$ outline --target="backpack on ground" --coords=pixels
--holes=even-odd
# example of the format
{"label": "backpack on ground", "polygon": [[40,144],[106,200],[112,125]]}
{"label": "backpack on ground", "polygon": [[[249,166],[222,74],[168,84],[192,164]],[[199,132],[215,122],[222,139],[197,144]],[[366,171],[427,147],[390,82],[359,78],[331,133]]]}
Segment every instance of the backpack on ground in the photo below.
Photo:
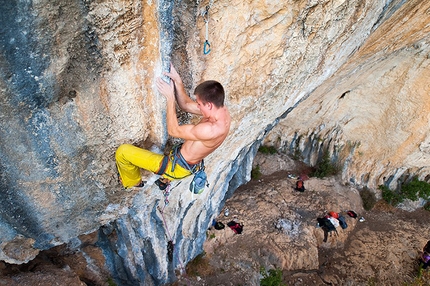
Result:
{"label": "backpack on ground", "polygon": [[332,211],[330,211],[329,214],[330,216],[336,219],[340,218],[339,217],[339,213]]}
{"label": "backpack on ground", "polygon": [[356,217],[358,216],[354,211],[350,210],[348,212],[347,210],[347,214],[351,217],[354,218],[358,218]]}
{"label": "backpack on ground", "polygon": [[305,190],[304,184],[303,180],[298,180],[296,183],[296,190],[300,192],[304,192]]}
{"label": "backpack on ground", "polygon": [[330,233],[330,232],[335,231],[337,234],[337,232],[336,228],[328,218],[322,217],[324,218],[317,218],[317,219],[319,226],[325,230]]}
{"label": "backpack on ground", "polygon": [[215,229],[217,230],[221,230],[225,228],[224,224],[221,222],[216,222],[214,226]]}
{"label": "backpack on ground", "polygon": [[345,217],[344,217],[341,215],[338,216],[339,224],[340,225],[342,229],[346,229],[348,226],[346,222]]}
{"label": "backpack on ground", "polygon": [[243,224],[240,224],[234,221],[230,221],[230,222],[226,224],[237,234],[241,234],[243,230]]}

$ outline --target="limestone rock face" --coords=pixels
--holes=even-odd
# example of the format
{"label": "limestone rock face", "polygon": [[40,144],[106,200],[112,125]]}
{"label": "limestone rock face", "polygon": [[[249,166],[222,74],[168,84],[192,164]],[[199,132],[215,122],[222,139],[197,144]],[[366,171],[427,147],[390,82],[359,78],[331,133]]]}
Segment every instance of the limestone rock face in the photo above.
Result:
{"label": "limestone rock face", "polygon": [[[333,161],[341,165],[343,180],[375,189],[384,182],[393,188],[416,174],[422,180],[428,180],[430,159],[427,147],[429,139],[429,114],[430,102],[428,81],[430,77],[429,17],[427,4],[418,1],[412,6],[406,5],[394,13],[388,9],[383,18],[391,14],[390,18],[380,22],[356,53],[350,56],[340,69],[311,93],[283,120],[277,126],[268,137],[266,143],[275,145],[292,153],[301,153],[306,162],[314,165],[325,150],[333,155]],[[400,17],[410,19],[398,30]]]}
{"label": "limestone rock face", "polygon": [[[0,192],[0,241],[7,242],[25,238],[28,251],[21,251],[28,256],[10,257],[11,249],[0,248],[0,259],[22,263],[31,259],[37,251],[73,241],[80,235],[98,230],[107,266],[116,280],[158,284],[174,280],[174,270],[201,252],[206,229],[236,188],[248,180],[257,148],[275,125],[280,126],[269,135],[268,142],[276,142],[281,147],[297,146],[308,162],[314,163],[323,146],[329,146],[344,164],[343,179],[373,186],[385,180],[395,181],[401,174],[417,173],[424,179],[428,171],[428,105],[429,5],[428,1],[283,1],[84,1],[78,2],[59,0],[4,2],[0,19],[0,94]],[[189,177],[176,187],[169,197],[169,204],[162,216],[157,207],[163,207],[163,194],[151,183],[156,177],[143,173],[149,182],[143,190],[124,191],[118,186],[114,160],[115,149],[123,142],[161,151],[173,141],[167,135],[165,123],[165,101],[155,90],[154,81],[171,62],[176,66],[191,94],[198,82],[213,78],[223,83],[227,92],[226,102],[233,118],[230,135],[222,146],[206,159],[210,187],[202,195],[193,197],[188,191]],[[208,36],[212,51],[204,56],[205,24],[203,13],[208,10]],[[170,261],[166,246],[169,239],[175,243],[174,260]],[[193,122],[194,118],[179,113],[181,123]]]}

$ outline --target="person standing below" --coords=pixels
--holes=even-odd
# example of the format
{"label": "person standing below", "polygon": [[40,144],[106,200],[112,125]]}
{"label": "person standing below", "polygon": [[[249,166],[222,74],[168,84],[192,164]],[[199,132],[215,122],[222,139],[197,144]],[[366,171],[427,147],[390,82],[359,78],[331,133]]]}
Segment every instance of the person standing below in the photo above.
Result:
{"label": "person standing below", "polygon": [[[181,179],[191,175],[194,168],[198,168],[204,158],[218,148],[225,141],[230,129],[231,119],[228,109],[224,104],[225,94],[223,86],[218,82],[213,80],[205,81],[198,85],[194,92],[197,101],[192,100],[186,93],[182,80],[172,64],[171,71],[163,73],[171,79],[169,84],[159,77],[156,82],[158,91],[167,99],[167,131],[170,136],[183,139],[183,144],[173,149],[167,157],[129,144],[123,144],[117,148],[115,157],[119,175],[122,185],[126,188],[143,186],[139,167],[163,176],[155,182],[163,191],[172,179]],[[179,124],[176,112],[176,103],[183,111],[202,116],[201,120],[196,124]]]}
{"label": "person standing below", "polygon": [[425,246],[424,245],[423,252],[420,259],[421,259],[421,265],[423,269],[427,269],[430,265],[430,239]]}

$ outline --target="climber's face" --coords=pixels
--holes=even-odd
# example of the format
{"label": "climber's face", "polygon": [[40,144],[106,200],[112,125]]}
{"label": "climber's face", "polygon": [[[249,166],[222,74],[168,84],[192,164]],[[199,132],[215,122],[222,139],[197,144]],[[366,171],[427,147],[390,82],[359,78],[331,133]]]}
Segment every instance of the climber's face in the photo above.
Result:
{"label": "climber's face", "polygon": [[212,105],[211,103],[205,103],[202,101],[200,99],[198,95],[196,95],[196,99],[197,105],[203,116],[207,115],[210,112]]}

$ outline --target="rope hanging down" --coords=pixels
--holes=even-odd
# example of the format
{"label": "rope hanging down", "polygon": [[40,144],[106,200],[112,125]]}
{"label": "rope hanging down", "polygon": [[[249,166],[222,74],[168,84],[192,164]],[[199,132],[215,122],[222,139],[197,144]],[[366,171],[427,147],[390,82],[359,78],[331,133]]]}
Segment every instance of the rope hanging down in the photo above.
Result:
{"label": "rope hanging down", "polygon": [[[169,230],[166,220],[164,216],[164,210],[169,203],[168,197],[169,197],[171,191],[178,186],[181,182],[180,180],[173,188],[170,184],[169,184],[165,190],[163,192],[164,200],[164,204],[163,208],[160,208],[160,206],[157,206],[158,211],[160,212],[168,240],[167,249],[168,258],[169,262],[173,262],[174,249],[175,245],[173,242],[173,238]],[[181,274],[185,275],[184,278],[187,279],[186,274],[186,269],[183,264],[180,258],[178,256],[178,258]]]}

